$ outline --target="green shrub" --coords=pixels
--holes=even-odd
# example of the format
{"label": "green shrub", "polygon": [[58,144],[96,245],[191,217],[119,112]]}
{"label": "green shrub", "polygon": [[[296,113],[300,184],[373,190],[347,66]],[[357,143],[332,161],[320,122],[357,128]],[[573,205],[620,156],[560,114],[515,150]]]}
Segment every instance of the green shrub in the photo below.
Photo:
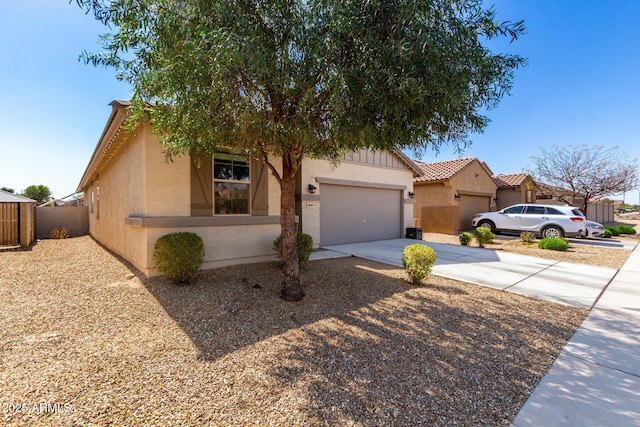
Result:
{"label": "green shrub", "polygon": [[611,238],[612,236],[612,234],[610,230],[605,227],[604,232],[604,237],[607,238]]}
{"label": "green shrub", "polygon": [[632,227],[627,225],[619,225],[614,227],[618,232],[620,234],[636,234],[636,230]]}
{"label": "green shrub", "polygon": [[187,232],[179,232],[167,234],[159,238],[154,245],[153,260],[157,269],[166,277],[174,283],[192,283],[195,276],[202,264],[204,253],[204,246],[202,238],[195,233]]}
{"label": "green shrub", "polygon": [[545,238],[541,239],[538,243],[538,248],[543,249],[555,250],[560,251],[565,251],[568,249],[569,245],[567,241],[561,238],[555,237]]}
{"label": "green shrub", "polygon": [[[313,249],[313,239],[309,234],[298,232],[297,235],[298,259],[300,267],[306,266],[308,262]],[[282,256],[282,237],[278,236],[273,243],[273,249],[276,253],[279,258],[283,257]]]}
{"label": "green shrub", "polygon": [[479,247],[484,248],[486,244],[493,242],[494,235],[489,228],[485,227],[479,227],[474,230],[475,238],[478,243]]}
{"label": "green shrub", "polygon": [[431,247],[421,244],[411,244],[404,248],[402,260],[403,265],[409,281],[414,284],[419,284],[427,279],[436,260],[436,253]]}
{"label": "green shrub", "polygon": [[620,234],[619,229],[618,231],[617,227],[608,226],[604,226],[606,231],[608,230],[611,235],[614,236],[619,236]]}
{"label": "green shrub", "polygon": [[523,244],[530,244],[535,242],[535,234],[531,232],[527,231],[523,231],[520,235],[520,239]]}
{"label": "green shrub", "polygon": [[460,244],[464,246],[468,246],[472,239],[473,239],[473,235],[471,233],[467,232],[464,232],[459,235]]}

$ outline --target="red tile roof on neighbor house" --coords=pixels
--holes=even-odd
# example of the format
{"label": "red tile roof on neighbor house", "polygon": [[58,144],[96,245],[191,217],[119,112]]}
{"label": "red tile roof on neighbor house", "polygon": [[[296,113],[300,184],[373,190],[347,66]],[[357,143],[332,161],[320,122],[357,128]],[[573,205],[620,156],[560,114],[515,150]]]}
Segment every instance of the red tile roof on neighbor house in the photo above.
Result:
{"label": "red tile roof on neighbor house", "polygon": [[487,172],[489,176],[492,176],[493,174],[485,162],[479,160],[473,157],[464,158],[444,161],[439,162],[425,163],[413,160],[420,170],[421,176],[414,179],[414,182],[421,182],[440,181],[450,179],[475,161],[477,161]]}
{"label": "red tile roof on neighbor house", "polygon": [[522,185],[527,179],[531,179],[529,175],[525,173],[518,174],[502,174],[494,175],[493,178],[496,183],[499,187],[514,187]]}

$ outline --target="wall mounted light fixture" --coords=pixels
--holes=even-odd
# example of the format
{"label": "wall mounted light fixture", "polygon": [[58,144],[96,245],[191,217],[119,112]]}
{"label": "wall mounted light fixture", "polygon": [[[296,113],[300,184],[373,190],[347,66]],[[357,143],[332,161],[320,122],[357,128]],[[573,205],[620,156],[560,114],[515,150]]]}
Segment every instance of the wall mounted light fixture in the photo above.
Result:
{"label": "wall mounted light fixture", "polygon": [[315,194],[317,190],[317,187],[312,184],[309,184],[308,187],[308,189],[311,194]]}
{"label": "wall mounted light fixture", "polygon": [[409,199],[410,198],[414,198],[415,194],[415,193],[410,191],[411,192],[408,192]]}
{"label": "wall mounted light fixture", "polygon": [[456,195],[455,193],[454,197],[456,200],[460,200],[461,199],[461,195],[460,194],[456,192]]}

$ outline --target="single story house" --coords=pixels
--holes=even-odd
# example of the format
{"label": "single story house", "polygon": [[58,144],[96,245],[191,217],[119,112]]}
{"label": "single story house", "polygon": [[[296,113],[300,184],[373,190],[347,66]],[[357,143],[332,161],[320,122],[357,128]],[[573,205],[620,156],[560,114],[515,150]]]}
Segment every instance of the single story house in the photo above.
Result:
{"label": "single story house", "polygon": [[414,179],[414,190],[416,203],[414,210],[416,217],[414,221],[415,225],[427,232],[454,233],[471,228],[471,221],[474,214],[484,212],[496,210],[496,196],[497,186],[493,178],[493,174],[486,163],[475,158],[465,158],[429,163],[414,161],[420,171],[420,175]]}
{"label": "single story house", "polygon": [[520,173],[518,174],[502,174],[494,175],[493,177],[497,185],[496,204],[498,210],[517,204],[524,203],[536,203],[536,185],[533,179],[529,174]]}
{"label": "single story house", "polygon": [[0,190],[0,247],[5,246],[19,246],[26,247],[31,245],[35,238],[35,215],[34,211],[37,201],[18,195]]}
{"label": "single story house", "polygon": [[[186,155],[167,161],[159,141],[147,123],[139,123],[134,135],[123,128],[130,106],[129,102],[113,101],[111,114],[78,186],[78,191],[84,192],[89,215],[89,232],[98,241],[128,261],[147,276],[157,275],[152,259],[153,248],[157,239],[167,233],[183,231],[196,232],[205,242],[204,269],[229,265],[274,260],[272,242],[280,233],[280,186],[263,163],[244,159],[229,152],[220,152],[206,158],[196,158]],[[336,168],[329,161],[305,158],[302,163],[297,190],[296,205],[300,230],[311,235],[315,246],[402,237],[406,228],[412,226],[414,200],[410,196],[418,167],[400,151],[378,152],[363,150],[346,156]]]}

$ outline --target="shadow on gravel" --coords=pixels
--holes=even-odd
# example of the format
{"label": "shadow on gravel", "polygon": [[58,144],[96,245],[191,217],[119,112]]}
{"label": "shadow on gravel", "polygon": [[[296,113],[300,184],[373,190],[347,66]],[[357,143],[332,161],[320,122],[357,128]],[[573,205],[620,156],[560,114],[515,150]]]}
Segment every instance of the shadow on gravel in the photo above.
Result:
{"label": "shadow on gravel", "polygon": [[[175,321],[190,337],[200,350],[202,359],[213,360],[246,346],[320,320],[341,315],[412,288],[402,278],[385,275],[385,271],[399,271],[395,268],[356,258],[351,257],[336,260],[314,261],[300,273],[305,296],[301,301],[292,303],[279,299],[281,288],[281,270],[279,262],[235,266],[200,272],[195,285],[177,286],[162,278],[154,278],[147,281],[146,287]],[[359,264],[366,268],[356,268]]]}
{"label": "shadow on gravel", "polygon": [[195,285],[177,287],[160,278],[147,281],[147,288],[201,352],[201,360],[212,361],[243,348],[259,367],[261,363],[261,353],[246,348],[263,340],[278,339],[278,362],[267,374],[280,385],[272,393],[301,392],[308,405],[301,408],[313,425],[451,425],[456,423],[483,425],[508,425],[581,322],[586,312],[528,298],[431,276],[428,286],[414,287],[403,281],[401,269],[353,257],[312,262],[301,274],[306,297],[296,304],[280,301],[280,269],[278,263],[231,267],[203,272]]}

